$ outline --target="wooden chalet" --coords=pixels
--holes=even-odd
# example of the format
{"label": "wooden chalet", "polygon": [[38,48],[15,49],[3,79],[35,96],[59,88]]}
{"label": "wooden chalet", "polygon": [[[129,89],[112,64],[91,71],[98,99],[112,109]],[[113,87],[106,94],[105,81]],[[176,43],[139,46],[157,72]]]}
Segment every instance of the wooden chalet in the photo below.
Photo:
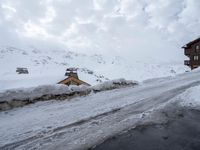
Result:
{"label": "wooden chalet", "polygon": [[69,68],[65,71],[67,71],[65,74],[65,76],[67,76],[65,79],[57,83],[60,84],[64,84],[69,86],[70,85],[78,85],[76,86],[83,85],[90,86],[90,84],[87,84],[89,83],[83,81],[79,79],[77,72],[77,69],[75,68]]}
{"label": "wooden chalet", "polygon": [[200,66],[200,38],[198,38],[195,40],[190,42],[182,47],[184,49],[184,53],[189,59],[190,60],[185,60],[184,63],[184,65],[186,65],[190,67],[192,69],[194,69]]}

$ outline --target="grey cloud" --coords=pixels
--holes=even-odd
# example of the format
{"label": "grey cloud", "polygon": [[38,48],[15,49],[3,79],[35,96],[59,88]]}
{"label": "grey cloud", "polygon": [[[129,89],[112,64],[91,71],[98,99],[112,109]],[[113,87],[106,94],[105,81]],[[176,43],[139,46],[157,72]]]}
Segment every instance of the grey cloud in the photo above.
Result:
{"label": "grey cloud", "polygon": [[[24,40],[28,46],[29,45],[40,43],[48,43],[49,40],[56,45],[60,45],[83,52],[92,52],[113,53],[113,51],[119,54],[123,53],[126,57],[136,55],[143,57],[146,55],[151,55],[152,53],[161,54],[165,54],[171,56],[171,53],[174,53],[174,57],[180,57],[180,47],[186,42],[199,36],[200,15],[199,13],[200,1],[196,0],[142,0],[89,0],[85,1],[81,0],[21,0],[16,1],[12,0],[2,0],[0,3],[0,33],[4,35],[6,38],[0,40],[1,43],[9,43],[9,41],[21,41],[22,45]],[[9,12],[2,8],[2,5],[7,5],[17,10],[15,12]],[[44,17],[51,17],[46,15],[49,9],[55,14],[49,19]],[[28,23],[32,24],[28,28],[34,28],[27,31],[24,26]],[[45,22],[45,19],[50,20]],[[39,34],[40,31],[44,33]],[[9,14],[8,18],[5,17]]]}

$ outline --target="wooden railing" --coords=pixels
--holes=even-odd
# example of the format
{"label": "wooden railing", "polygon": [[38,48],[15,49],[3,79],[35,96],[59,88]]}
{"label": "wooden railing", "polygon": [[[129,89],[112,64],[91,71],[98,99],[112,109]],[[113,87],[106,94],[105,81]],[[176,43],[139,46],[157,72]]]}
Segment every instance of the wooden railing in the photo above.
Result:
{"label": "wooden railing", "polygon": [[190,60],[186,60],[184,61],[184,65],[185,65],[189,66],[190,64]]}
{"label": "wooden railing", "polygon": [[194,54],[194,51],[191,49],[185,49],[184,53],[185,55],[189,55]]}

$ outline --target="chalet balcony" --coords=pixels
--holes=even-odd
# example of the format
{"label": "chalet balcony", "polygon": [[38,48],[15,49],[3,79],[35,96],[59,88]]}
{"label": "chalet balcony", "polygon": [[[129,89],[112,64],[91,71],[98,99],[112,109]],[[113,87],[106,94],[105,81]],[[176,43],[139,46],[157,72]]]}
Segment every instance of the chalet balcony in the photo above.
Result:
{"label": "chalet balcony", "polygon": [[190,49],[185,49],[184,54],[187,56],[200,54],[200,51],[198,50],[199,51]]}
{"label": "chalet balcony", "polygon": [[185,49],[184,53],[187,57],[188,56],[194,53],[191,49]]}
{"label": "chalet balcony", "polygon": [[191,62],[193,63],[191,64],[199,66],[200,65],[200,61],[199,60],[195,60]]}
{"label": "chalet balcony", "polygon": [[193,65],[197,66],[200,66],[200,61],[198,60],[185,60],[184,63],[184,65],[191,66],[195,66]]}
{"label": "chalet balcony", "polygon": [[189,66],[190,64],[190,60],[186,60],[184,61],[184,65],[185,65]]}

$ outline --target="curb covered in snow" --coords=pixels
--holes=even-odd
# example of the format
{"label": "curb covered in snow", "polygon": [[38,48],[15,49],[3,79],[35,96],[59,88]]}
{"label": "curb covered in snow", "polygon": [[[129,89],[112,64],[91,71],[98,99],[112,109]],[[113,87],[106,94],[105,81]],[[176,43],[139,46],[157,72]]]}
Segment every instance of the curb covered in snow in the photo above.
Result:
{"label": "curb covered in snow", "polygon": [[53,99],[59,100],[63,100],[71,98],[75,96],[81,96],[90,94],[91,92],[95,92],[93,93],[109,90],[116,89],[124,87],[138,85],[138,82],[134,81],[128,81],[124,79],[119,79],[115,80],[109,81],[104,82],[104,83],[89,87],[87,86],[70,86],[55,84],[57,85],[44,85],[31,88],[24,88],[7,90],[2,92],[0,92],[0,111],[2,111],[22,106],[39,101],[45,101]]}

